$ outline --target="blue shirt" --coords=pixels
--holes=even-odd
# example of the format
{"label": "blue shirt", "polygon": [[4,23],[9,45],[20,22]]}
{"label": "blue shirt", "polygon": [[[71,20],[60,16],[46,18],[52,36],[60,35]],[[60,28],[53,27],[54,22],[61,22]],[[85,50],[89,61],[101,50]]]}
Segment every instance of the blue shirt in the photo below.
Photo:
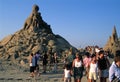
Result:
{"label": "blue shirt", "polygon": [[109,81],[111,82],[113,79],[115,75],[120,81],[120,67],[119,67],[114,63],[116,62],[113,62],[109,70]]}

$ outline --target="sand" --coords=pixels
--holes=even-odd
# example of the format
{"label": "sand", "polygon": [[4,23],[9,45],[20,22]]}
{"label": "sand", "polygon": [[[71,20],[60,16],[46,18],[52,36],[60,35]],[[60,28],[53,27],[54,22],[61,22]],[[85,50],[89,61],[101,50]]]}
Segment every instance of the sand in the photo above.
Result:
{"label": "sand", "polygon": [[[63,75],[63,73],[61,72],[56,73],[48,72],[44,74],[42,72],[40,76],[35,77],[31,78],[33,77],[29,77],[29,74],[31,73],[27,72],[22,72],[14,70],[9,70],[11,71],[0,71],[0,82],[64,82],[62,81]],[[86,76],[83,76],[82,81],[83,82],[87,82]],[[72,82],[74,81],[73,76],[72,78]],[[99,82],[98,79],[97,82]]]}
{"label": "sand", "polygon": [[[42,73],[43,69],[42,71],[42,67],[41,66],[40,73],[41,73],[40,76],[39,76],[32,78],[29,77],[30,73],[29,74],[29,69],[28,67],[25,71],[25,69],[18,66],[12,65],[7,65],[3,63],[0,63],[0,82],[64,82],[62,81],[63,75],[63,71],[62,66],[59,66],[58,72],[56,73],[51,72],[53,71],[47,71],[47,73]],[[83,76],[82,81],[83,82],[87,82],[87,80],[86,76]],[[73,76],[72,78],[72,82],[74,82]],[[96,81],[99,82],[99,79]],[[111,62],[114,60],[110,60]]]}

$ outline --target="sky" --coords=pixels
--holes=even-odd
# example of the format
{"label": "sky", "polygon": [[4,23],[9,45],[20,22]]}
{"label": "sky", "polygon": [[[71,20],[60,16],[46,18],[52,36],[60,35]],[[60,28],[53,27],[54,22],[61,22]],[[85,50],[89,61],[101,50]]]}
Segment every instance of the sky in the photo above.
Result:
{"label": "sky", "polygon": [[116,26],[117,31],[119,38],[120,36],[120,0],[0,0],[0,40],[1,40],[5,37],[11,34],[13,34],[17,31],[23,28],[23,26],[25,21],[32,11],[32,7],[35,3],[36,4],[40,7],[39,12],[41,12],[41,15],[44,21],[51,25],[52,30],[54,34],[58,34],[62,36],[64,38],[72,45],[78,48],[82,48],[89,45],[93,46],[96,45],[103,47],[106,43],[109,37],[112,33],[113,27]]}

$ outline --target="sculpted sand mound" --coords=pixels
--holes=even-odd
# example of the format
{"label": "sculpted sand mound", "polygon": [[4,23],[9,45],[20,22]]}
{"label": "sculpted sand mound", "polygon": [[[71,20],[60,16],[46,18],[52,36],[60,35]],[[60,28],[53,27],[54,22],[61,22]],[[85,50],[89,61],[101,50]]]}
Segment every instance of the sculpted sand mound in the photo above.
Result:
{"label": "sculpted sand mound", "polygon": [[104,45],[104,50],[109,51],[113,54],[115,54],[116,50],[120,50],[120,41],[117,34],[116,28],[115,25],[112,33],[112,34],[109,38],[105,46]]}
{"label": "sculpted sand mound", "polygon": [[37,11],[39,11],[39,7],[36,5],[34,5],[32,11],[32,12],[28,18],[26,20],[22,29],[18,31],[12,35],[7,36],[7,37],[0,41],[0,58],[3,60],[7,60],[12,61],[16,63],[21,64],[21,62],[25,64],[28,63],[27,59],[30,54],[31,53],[33,52],[34,53],[38,51],[40,51],[41,55],[45,50],[47,52],[48,50],[49,52],[50,48],[53,53],[56,52],[60,53],[59,54],[59,57],[60,55],[61,57],[63,52],[71,47],[74,49],[66,40],[59,35],[55,35],[52,31],[50,25],[49,25],[44,21],[43,20],[41,16],[41,13]]}

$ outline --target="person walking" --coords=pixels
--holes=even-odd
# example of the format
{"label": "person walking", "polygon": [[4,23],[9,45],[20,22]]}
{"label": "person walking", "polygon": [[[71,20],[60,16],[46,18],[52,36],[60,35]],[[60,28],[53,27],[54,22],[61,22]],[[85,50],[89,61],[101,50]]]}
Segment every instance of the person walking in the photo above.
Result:
{"label": "person walking", "polygon": [[109,72],[109,82],[120,82],[120,51],[116,51],[116,55],[112,64],[110,67]]}
{"label": "person walking", "polygon": [[46,73],[46,66],[48,62],[47,57],[48,59],[48,56],[46,52],[44,52],[43,59],[43,73]]}
{"label": "person walking", "polygon": [[64,69],[64,82],[71,82],[71,70],[69,64],[65,64]]}
{"label": "person walking", "polygon": [[69,51],[68,50],[68,55],[66,61],[67,59],[67,62],[70,66],[72,69],[72,65],[74,58],[75,60],[75,54],[74,56],[73,51],[71,47]]}
{"label": "person walking", "polygon": [[87,77],[88,80],[89,71],[89,67],[91,60],[90,53],[88,52],[85,53],[85,59],[84,57],[83,61],[85,68],[85,74]]}
{"label": "person walking", "polygon": [[79,53],[76,53],[76,57],[73,62],[72,66],[73,70],[74,82],[81,82],[81,81],[83,74],[84,66],[83,68],[83,64],[82,55],[81,57]]}
{"label": "person walking", "polygon": [[30,77],[34,77],[36,75],[34,74],[35,68],[35,58],[32,52],[30,55],[29,61],[30,63]]}
{"label": "person walking", "polygon": [[39,51],[35,53],[35,76],[40,76],[39,69],[39,61],[41,56],[39,52]]}
{"label": "person walking", "polygon": [[53,71],[54,72],[56,73],[57,72],[57,68],[58,58],[56,51],[54,54],[53,61],[54,66]]}
{"label": "person walking", "polygon": [[98,65],[97,61],[96,56],[97,55],[93,54],[92,53],[91,60],[89,67],[89,71],[88,82],[96,82],[98,74]]}
{"label": "person walking", "polygon": [[100,82],[106,82],[106,80],[109,75],[108,69],[109,67],[108,62],[110,64],[108,59],[104,56],[104,51],[102,49],[99,53],[98,62],[99,74],[100,78]]}

